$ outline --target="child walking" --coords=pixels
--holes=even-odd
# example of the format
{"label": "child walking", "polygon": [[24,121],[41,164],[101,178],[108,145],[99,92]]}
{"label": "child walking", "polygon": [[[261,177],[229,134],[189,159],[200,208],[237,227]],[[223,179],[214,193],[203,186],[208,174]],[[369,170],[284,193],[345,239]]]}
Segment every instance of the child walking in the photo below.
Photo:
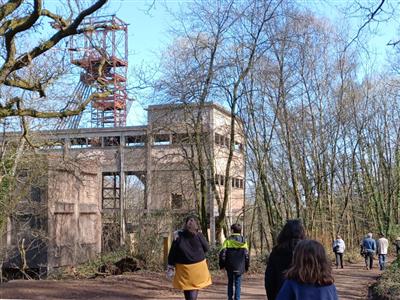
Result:
{"label": "child walking", "polygon": [[327,300],[338,300],[338,297],[333,277],[331,273],[331,267],[324,248],[318,241],[312,240],[304,240],[299,242],[295,248],[293,258],[292,265],[286,273],[286,279],[277,296],[277,300],[318,300],[322,299]]}
{"label": "child walking", "polygon": [[[240,300],[241,286],[241,277],[244,272],[248,270],[249,264],[249,260],[248,247],[244,237],[241,234],[241,224],[234,224],[231,226],[232,234],[230,237],[224,241],[219,257],[219,264],[221,269],[225,268],[227,272],[228,280],[228,286],[227,290],[228,296],[228,300]],[[233,286],[235,286],[235,292],[233,292]]]}

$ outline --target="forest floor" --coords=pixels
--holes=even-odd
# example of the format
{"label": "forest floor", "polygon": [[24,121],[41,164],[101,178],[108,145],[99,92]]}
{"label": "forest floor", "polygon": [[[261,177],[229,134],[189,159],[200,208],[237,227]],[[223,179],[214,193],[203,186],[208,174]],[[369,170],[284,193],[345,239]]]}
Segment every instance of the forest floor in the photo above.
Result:
{"label": "forest floor", "polygon": [[[88,280],[64,280],[60,281],[48,280],[33,281],[16,280],[0,285],[0,299],[103,299],[116,300],[149,299],[183,299],[183,294],[171,288],[171,282],[167,280],[164,274],[145,271]],[[339,299],[345,300],[362,299],[367,299],[368,287],[371,283],[375,282],[380,273],[377,267],[371,270],[366,270],[363,263],[345,265],[345,269],[334,269],[335,283],[339,293]],[[264,287],[264,274],[245,274],[242,284],[242,300],[249,300],[266,299]],[[200,291],[198,299],[217,300],[226,299],[226,275],[221,272],[213,276],[213,284],[206,289]]]}

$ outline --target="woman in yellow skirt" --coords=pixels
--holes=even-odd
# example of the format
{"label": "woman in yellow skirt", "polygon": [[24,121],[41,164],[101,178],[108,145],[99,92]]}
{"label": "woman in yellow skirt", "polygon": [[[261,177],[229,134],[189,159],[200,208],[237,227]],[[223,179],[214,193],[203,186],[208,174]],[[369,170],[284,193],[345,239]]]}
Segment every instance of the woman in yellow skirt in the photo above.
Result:
{"label": "woman in yellow skirt", "polygon": [[173,287],[184,291],[185,300],[196,300],[198,295],[199,290],[211,284],[211,278],[205,257],[205,254],[209,248],[208,244],[204,236],[199,230],[198,222],[196,218],[192,216],[186,218],[183,230],[178,231],[171,246],[168,258],[168,271],[171,272],[175,267],[175,275],[173,281]]}

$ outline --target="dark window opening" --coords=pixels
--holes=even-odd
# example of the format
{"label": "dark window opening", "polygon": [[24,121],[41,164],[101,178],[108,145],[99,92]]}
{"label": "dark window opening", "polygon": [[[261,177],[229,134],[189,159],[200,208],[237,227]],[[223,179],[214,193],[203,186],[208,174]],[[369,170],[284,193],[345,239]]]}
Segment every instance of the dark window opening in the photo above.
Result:
{"label": "dark window opening", "polygon": [[154,145],[169,145],[170,143],[170,138],[169,134],[156,134],[154,137]]}
{"label": "dark window opening", "polygon": [[215,144],[217,145],[221,145],[222,136],[216,133],[215,136]]}
{"label": "dark window opening", "polygon": [[227,137],[224,138],[225,144],[225,146],[228,147],[230,146],[230,139]]}
{"label": "dark window opening", "polygon": [[229,147],[230,145],[230,140],[229,138],[216,133],[215,136],[215,144],[218,145],[225,147]]}
{"label": "dark window opening", "polygon": [[102,138],[104,139],[104,145],[105,147],[114,146],[119,146],[120,144],[120,137],[118,136],[113,136],[111,137],[106,137]]}
{"label": "dark window opening", "polygon": [[86,138],[72,138],[70,141],[70,147],[73,148],[87,148],[88,146]]}
{"label": "dark window opening", "polygon": [[31,200],[35,202],[41,202],[42,195],[42,191],[41,188],[33,186],[31,188]]}
{"label": "dark window opening", "polygon": [[171,208],[174,209],[178,209],[182,208],[183,201],[183,197],[182,194],[172,193],[171,196]]}
{"label": "dark window opening", "polygon": [[235,180],[235,186],[236,188],[240,188],[240,180],[241,179],[237,178]]}
{"label": "dark window opening", "polygon": [[63,148],[65,143],[64,139],[52,139],[45,141],[40,147],[40,149],[61,149]]}
{"label": "dark window opening", "polygon": [[146,141],[146,136],[144,135],[140,135],[136,136],[126,136],[125,139],[125,146],[131,147],[138,146],[144,146]]}
{"label": "dark window opening", "polygon": [[88,147],[99,147],[103,146],[101,144],[101,138],[99,137],[89,137],[88,140]]}

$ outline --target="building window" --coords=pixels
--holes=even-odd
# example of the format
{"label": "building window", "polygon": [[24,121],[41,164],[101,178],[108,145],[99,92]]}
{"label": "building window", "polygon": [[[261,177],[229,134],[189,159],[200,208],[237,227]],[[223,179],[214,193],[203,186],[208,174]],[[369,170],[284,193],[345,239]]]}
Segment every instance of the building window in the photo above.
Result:
{"label": "building window", "polygon": [[183,201],[183,197],[182,194],[172,193],[171,196],[171,208],[174,209],[178,209],[182,208]]}
{"label": "building window", "polygon": [[190,140],[190,138],[189,134],[184,133],[182,134],[173,134],[172,139],[172,143],[175,144],[189,144]]}
{"label": "building window", "polygon": [[32,186],[31,189],[31,200],[35,202],[41,202],[41,198],[42,192],[40,188],[38,187]]}
{"label": "building window", "polygon": [[170,143],[170,138],[169,134],[156,134],[154,137],[154,145],[169,145]]}
{"label": "building window", "polygon": [[220,134],[215,133],[215,143],[216,145],[220,145],[221,144],[221,140],[222,136],[218,135]]}
{"label": "building window", "polygon": [[224,186],[225,182],[225,176],[223,175],[219,175],[219,182],[221,186]]}
{"label": "building window", "polygon": [[235,149],[234,147],[235,151],[242,152],[243,150],[243,144],[239,143],[240,142],[235,142]]}
{"label": "building window", "polygon": [[230,143],[230,139],[229,137],[223,136],[219,134],[215,133],[214,137],[215,141],[215,144],[218,145],[225,147],[228,147],[229,149]]}
{"label": "building window", "polygon": [[240,180],[241,179],[237,178],[235,180],[235,186],[236,188],[240,188]]}
{"label": "building window", "polygon": [[90,137],[87,139],[88,143],[88,147],[99,147],[103,146],[101,144],[101,138],[99,137]]}
{"label": "building window", "polygon": [[86,138],[72,138],[70,141],[70,146],[72,149],[83,148],[87,148],[88,146]]}
{"label": "building window", "polygon": [[120,207],[120,177],[118,173],[103,173],[102,196],[102,208],[105,209],[116,209]]}
{"label": "building window", "polygon": [[65,140],[63,139],[50,139],[42,144],[39,148],[42,149],[63,149],[65,142]]}
{"label": "building window", "polygon": [[126,136],[125,139],[125,146],[132,147],[143,147],[145,144],[146,140],[146,136],[144,135],[140,135],[136,136]]}
{"label": "building window", "polygon": [[230,139],[227,137],[224,138],[225,144],[225,146],[228,147],[230,146]]}
{"label": "building window", "polygon": [[104,147],[117,146],[121,145],[120,144],[120,137],[118,136],[112,136],[108,137],[104,137],[103,139],[104,143]]}

